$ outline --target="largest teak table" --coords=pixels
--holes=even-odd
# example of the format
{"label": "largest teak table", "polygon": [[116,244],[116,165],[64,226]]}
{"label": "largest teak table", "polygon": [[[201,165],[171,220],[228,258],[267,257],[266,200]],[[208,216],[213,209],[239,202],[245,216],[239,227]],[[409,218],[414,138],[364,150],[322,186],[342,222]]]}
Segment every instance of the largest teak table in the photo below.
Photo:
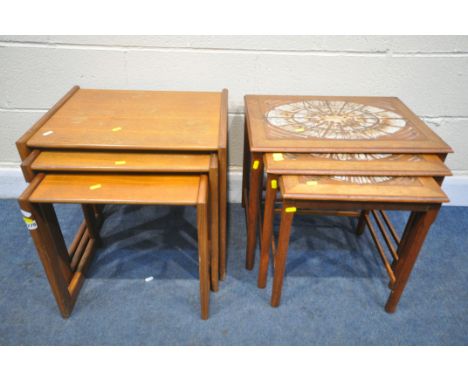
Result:
{"label": "largest teak table", "polygon": [[[219,205],[219,275],[223,280],[226,270],[227,158],[227,89],[220,92],[177,92],[84,89],[75,86],[17,141],[17,147],[23,162],[23,170],[26,180],[31,181],[34,176],[32,165],[39,154],[46,154],[53,158],[55,151],[62,151],[62,158],[66,157],[68,151],[74,155],[82,155],[87,152],[105,152],[122,153],[138,153],[207,154],[214,155],[217,162],[219,189],[218,201]],[[179,168],[178,172],[182,171],[181,164],[170,164]],[[189,164],[188,173],[193,170]],[[101,171],[110,171],[108,167]],[[59,171],[55,168],[48,171]]]}
{"label": "largest teak table", "polygon": [[[16,142],[22,161],[22,168],[26,181],[33,182],[39,175],[58,173],[83,174],[140,174],[142,179],[151,174],[205,174],[209,177],[210,197],[210,237],[212,252],[211,261],[212,289],[217,290],[218,275],[223,280],[226,270],[227,136],[227,89],[220,92],[171,92],[81,89],[76,85],[30,129]],[[70,253],[83,254],[88,245],[99,243],[98,231],[102,216],[98,205],[83,204],[84,220],[70,246]],[[52,224],[57,223],[52,209],[49,215]],[[61,242],[60,234],[52,241]]]}

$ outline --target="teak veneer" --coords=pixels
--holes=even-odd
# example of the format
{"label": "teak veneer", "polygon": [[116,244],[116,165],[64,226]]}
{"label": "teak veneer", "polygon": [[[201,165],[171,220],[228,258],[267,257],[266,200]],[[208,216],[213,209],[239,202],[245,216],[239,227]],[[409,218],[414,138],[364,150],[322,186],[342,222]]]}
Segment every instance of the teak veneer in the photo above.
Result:
{"label": "teak veneer", "polygon": [[[63,317],[68,317],[71,313],[83,281],[85,272],[90,262],[94,248],[99,239],[97,218],[89,204],[146,204],[187,205],[196,206],[197,214],[201,318],[208,319],[210,276],[209,232],[210,228],[208,216],[209,200],[209,187],[207,175],[132,175],[110,174],[47,174],[39,173],[19,198],[19,204],[26,223],[35,243],[36,247],[61,313]],[[81,203],[84,207],[86,223],[93,214],[90,225],[84,224],[80,227],[78,236],[67,250],[53,207],[53,203]]]}
{"label": "teak veneer", "polygon": [[34,148],[139,150],[211,151],[219,149],[220,106],[222,99],[222,92],[181,92],[79,89],[27,140],[27,147]]}
{"label": "teak veneer", "polygon": [[51,172],[72,172],[139,172],[162,173],[207,173],[210,168],[210,154],[186,154],[164,153],[119,152],[100,152],[68,151],[41,151],[31,164],[32,171]]}

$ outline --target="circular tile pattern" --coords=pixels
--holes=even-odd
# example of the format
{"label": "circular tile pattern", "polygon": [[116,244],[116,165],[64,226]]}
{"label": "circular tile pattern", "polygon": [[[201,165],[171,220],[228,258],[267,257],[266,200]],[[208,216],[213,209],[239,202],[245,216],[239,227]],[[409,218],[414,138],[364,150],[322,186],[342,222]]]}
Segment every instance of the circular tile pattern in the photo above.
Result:
{"label": "circular tile pattern", "polygon": [[391,135],[396,133],[405,127],[407,122],[402,116],[394,112],[377,107],[353,102],[310,100],[280,105],[275,107],[266,113],[265,117],[269,124],[291,136],[306,138],[338,139],[355,140],[369,140]]}

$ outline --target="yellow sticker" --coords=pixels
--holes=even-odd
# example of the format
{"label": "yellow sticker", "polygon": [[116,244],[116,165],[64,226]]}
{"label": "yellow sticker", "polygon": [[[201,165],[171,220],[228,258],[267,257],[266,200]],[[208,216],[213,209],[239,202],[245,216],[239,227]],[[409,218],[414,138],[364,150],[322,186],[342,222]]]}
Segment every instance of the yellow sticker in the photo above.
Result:
{"label": "yellow sticker", "polygon": [[125,160],[121,160],[119,161],[115,161],[115,165],[125,165],[126,163],[126,161]]}
{"label": "yellow sticker", "polygon": [[259,166],[259,162],[260,161],[256,160],[253,162],[253,166],[252,166],[254,170],[257,170]]}
{"label": "yellow sticker", "polygon": [[286,207],[285,210],[285,212],[290,213],[296,212],[297,208],[295,207]]}
{"label": "yellow sticker", "polygon": [[119,126],[119,127],[112,128],[113,133],[114,132],[117,132],[122,130],[122,127]]}
{"label": "yellow sticker", "polygon": [[272,189],[277,189],[277,181],[278,180],[274,179],[272,180],[271,181],[271,185]]}
{"label": "yellow sticker", "polygon": [[100,184],[96,184],[92,185],[88,188],[91,190],[95,190],[100,188],[103,186]]}
{"label": "yellow sticker", "polygon": [[273,153],[273,160],[276,161],[280,161],[284,160],[283,154],[281,153]]}
{"label": "yellow sticker", "polygon": [[296,132],[304,132],[305,130],[305,128],[301,127],[300,128],[296,128],[295,131]]}
{"label": "yellow sticker", "polygon": [[317,181],[311,180],[312,181],[308,181],[305,183],[309,186],[315,186],[319,183]]}

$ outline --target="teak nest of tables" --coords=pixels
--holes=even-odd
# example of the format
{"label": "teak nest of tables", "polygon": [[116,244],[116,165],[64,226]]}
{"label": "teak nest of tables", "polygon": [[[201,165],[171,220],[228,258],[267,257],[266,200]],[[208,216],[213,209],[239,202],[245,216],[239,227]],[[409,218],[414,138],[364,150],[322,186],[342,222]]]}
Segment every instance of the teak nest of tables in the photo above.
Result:
{"label": "teak nest of tables", "polygon": [[[261,259],[257,286],[263,289],[266,285],[270,249],[273,248],[273,260],[274,275],[272,305],[279,306],[291,225],[294,213],[332,214],[359,217],[356,233],[361,234],[368,227],[389,277],[391,293],[385,309],[390,313],[395,310],[425,237],[442,203],[448,201],[440,186],[450,171],[443,162],[452,149],[396,97],[281,96],[261,95],[250,95],[245,97],[246,110],[244,150],[242,203],[246,210],[247,230],[246,269],[252,270],[254,265],[257,234],[261,232]],[[385,210],[393,209],[412,211],[404,232],[400,239]],[[280,191],[282,205],[277,211],[282,214],[277,246],[272,241],[276,191]],[[373,217],[393,259],[390,264],[370,217]],[[266,189],[264,219],[259,219],[263,188]],[[264,185],[264,171],[268,176]]]}
{"label": "teak nest of tables", "polygon": [[[227,157],[227,89],[220,92],[173,92],[81,89],[76,85],[32,127],[17,142],[25,178],[31,184],[19,199],[25,220],[34,237],[37,248],[62,314],[66,318],[71,312],[83,279],[83,273],[91,258],[94,246],[99,243],[99,229],[103,215],[99,206],[103,204],[169,204],[198,206],[199,247],[202,318],[208,318],[206,285],[210,285],[214,291],[218,290],[218,278],[224,279],[226,268]],[[84,220],[68,250],[67,250],[51,203],[82,203]],[[212,281],[205,279],[208,259]],[[210,242],[209,257],[205,247]]]}
{"label": "teak nest of tables", "polygon": [[[102,206],[106,204],[160,204],[197,206],[201,317],[208,318],[209,290],[218,291],[218,279],[223,279],[226,271],[227,137],[227,92],[172,92],[81,89],[75,86],[29,130],[17,141],[24,177],[30,184],[19,199],[24,219],[31,233],[62,315],[67,318],[72,311],[95,246],[100,243],[99,229],[103,219]],[[291,227],[295,213],[332,214],[358,218],[356,232],[361,235],[367,226],[390,279],[390,295],[386,305],[387,312],[395,311],[425,238],[442,204],[448,200],[441,188],[444,177],[452,174],[444,163],[446,155],[453,150],[396,97],[272,96],[246,95],[242,203],[246,210],[247,235],[246,268],[253,269],[257,237],[261,236],[258,287],[266,287],[269,259],[272,249],[274,275],[271,305],[279,306]],[[67,250],[52,203],[79,203],[85,218]],[[385,210],[407,210],[411,213],[400,239]],[[282,214],[277,245],[273,233],[273,219],[275,211]],[[261,214],[263,189],[265,193],[263,220]],[[381,237],[392,257],[389,262]]]}

